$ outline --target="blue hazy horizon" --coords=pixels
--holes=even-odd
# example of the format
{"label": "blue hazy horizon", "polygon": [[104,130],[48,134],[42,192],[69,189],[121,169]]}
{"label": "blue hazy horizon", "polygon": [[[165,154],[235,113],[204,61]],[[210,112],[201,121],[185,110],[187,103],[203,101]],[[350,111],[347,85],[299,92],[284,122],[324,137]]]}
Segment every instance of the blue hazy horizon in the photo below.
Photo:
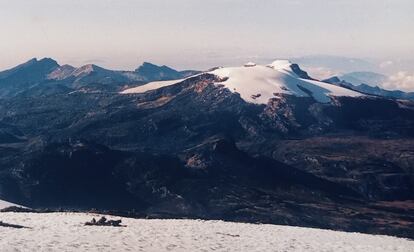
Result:
{"label": "blue hazy horizon", "polygon": [[258,1],[224,0],[201,1],[197,0],[154,0],[150,1],[136,0],[115,1],[111,0],[46,0],[28,1],[18,0],[12,1],[0,0],[0,27],[4,37],[0,43],[0,69],[11,67],[33,57],[52,57],[62,62],[80,66],[91,62],[113,69],[133,69],[144,60],[173,66],[179,68],[192,68],[204,69],[213,65],[228,64],[248,59],[283,58],[314,54],[328,54],[352,57],[397,58],[409,59],[414,58],[414,17],[411,13],[414,9],[414,2],[409,0],[368,0],[362,1],[350,0],[326,1],[322,0]]}

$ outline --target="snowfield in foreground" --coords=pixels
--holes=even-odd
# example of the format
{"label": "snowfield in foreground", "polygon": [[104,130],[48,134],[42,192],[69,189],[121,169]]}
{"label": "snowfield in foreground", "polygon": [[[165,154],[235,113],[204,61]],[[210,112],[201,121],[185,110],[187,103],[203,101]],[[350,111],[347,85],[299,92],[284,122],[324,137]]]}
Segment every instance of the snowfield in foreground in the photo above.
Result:
{"label": "snowfield in foreground", "polygon": [[[414,241],[387,236],[380,236],[306,228],[272,225],[246,224],[217,221],[185,220],[153,220],[122,218],[122,222],[126,227],[83,226],[85,222],[100,216],[93,214],[71,213],[51,213],[45,214],[23,213],[0,213],[0,221],[30,227],[23,229],[17,229],[0,227],[0,251],[129,251],[268,251],[336,251],[359,251],[364,252],[373,251],[377,252],[386,251],[402,251],[407,252],[414,251]],[[113,219],[120,219],[117,217],[107,217]]]}

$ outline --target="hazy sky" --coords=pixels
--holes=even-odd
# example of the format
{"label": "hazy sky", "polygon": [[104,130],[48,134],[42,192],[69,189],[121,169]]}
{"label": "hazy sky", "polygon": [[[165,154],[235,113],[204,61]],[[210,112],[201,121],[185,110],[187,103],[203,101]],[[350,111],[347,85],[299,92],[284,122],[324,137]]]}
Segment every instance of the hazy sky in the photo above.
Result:
{"label": "hazy sky", "polygon": [[68,63],[78,66],[91,62],[107,67],[118,69],[133,69],[144,60],[181,68],[201,68],[258,58],[287,57],[314,54],[327,54],[358,57],[389,58],[414,58],[414,0],[230,0],[40,0],[0,0],[0,69],[10,67],[33,57],[51,57],[57,59],[59,63]]}

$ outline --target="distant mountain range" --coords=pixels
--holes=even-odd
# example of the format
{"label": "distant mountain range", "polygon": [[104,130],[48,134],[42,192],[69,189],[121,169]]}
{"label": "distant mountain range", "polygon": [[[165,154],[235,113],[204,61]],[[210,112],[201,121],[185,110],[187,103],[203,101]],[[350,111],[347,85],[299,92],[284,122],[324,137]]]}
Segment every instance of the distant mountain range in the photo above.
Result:
{"label": "distant mountain range", "polygon": [[[190,70],[178,71],[167,66],[160,66],[147,62],[145,62],[134,71],[118,71],[106,69],[92,64],[85,65],[77,68],[69,65],[59,65],[54,59],[46,58],[39,60],[35,58],[11,69],[0,72],[0,97],[12,97],[16,95],[34,96],[57,93],[67,93],[75,91],[90,92],[115,92],[120,91],[132,86],[141,85],[152,81],[173,80],[185,78],[200,73],[200,71]],[[410,93],[397,90],[393,91],[382,89],[377,86],[386,80],[386,76],[378,73],[364,71],[366,72],[351,72],[338,76],[337,79],[331,78],[324,81],[328,83],[341,85],[343,87],[368,94],[386,97],[396,99],[414,99],[414,92]],[[299,77],[307,79],[313,79],[296,64],[292,64],[292,68],[294,68]],[[322,57],[319,60],[324,64],[330,63],[330,61],[338,62],[338,59]],[[298,58],[298,62],[315,62],[315,57],[311,58]],[[346,65],[347,60],[342,60],[340,65]],[[350,64],[356,62],[349,59]]]}
{"label": "distant mountain range", "polygon": [[388,90],[380,88],[377,84],[383,83],[387,78],[386,76],[381,74],[370,72],[354,72],[345,74],[338,77],[336,76],[322,81],[361,92],[365,94],[373,95],[388,98],[395,99],[399,99],[414,100],[414,92],[405,92],[398,90]]}
{"label": "distant mountain range", "polygon": [[68,65],[64,65],[60,66],[54,59],[46,58],[39,60],[35,58],[26,62],[11,69],[0,72],[0,97],[11,97],[19,94],[30,95],[40,95],[44,93],[49,94],[55,92],[68,92],[76,90],[103,91],[117,91],[132,84],[136,85],[138,84],[156,80],[162,80],[177,79],[186,77],[199,72],[190,70],[184,71],[177,71],[166,66],[159,66],[145,62],[134,71],[120,71],[110,70],[91,64],[82,66],[78,68]]}
{"label": "distant mountain range", "polygon": [[353,84],[353,85],[357,85],[364,84],[372,86],[380,85],[388,80],[388,76],[374,72],[370,72],[364,71],[366,72],[351,72],[344,74],[338,76],[340,79]]}

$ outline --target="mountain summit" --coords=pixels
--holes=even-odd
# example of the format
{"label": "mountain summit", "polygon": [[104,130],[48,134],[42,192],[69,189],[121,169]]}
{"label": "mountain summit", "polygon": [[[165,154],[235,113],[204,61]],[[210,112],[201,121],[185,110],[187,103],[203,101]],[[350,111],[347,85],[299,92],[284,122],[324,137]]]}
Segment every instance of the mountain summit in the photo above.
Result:
{"label": "mountain summit", "polygon": [[26,81],[34,82],[45,79],[46,75],[58,67],[59,65],[56,61],[50,58],[44,58],[40,60],[33,58],[28,61],[13,68],[0,72],[0,81],[4,82],[8,80],[19,81],[19,80],[23,82]]}
{"label": "mountain summit", "polygon": [[12,96],[32,87],[34,85],[36,85],[46,80],[49,73],[50,73],[59,67],[58,63],[54,60],[49,58],[44,58],[40,60],[34,58],[26,62],[11,69],[0,72],[0,97],[5,96]]}
{"label": "mountain summit", "polygon": [[135,72],[143,76],[145,76],[149,79],[154,80],[163,80],[178,79],[182,77],[182,75],[177,71],[171,68],[164,65],[162,66],[158,66],[148,62],[145,62],[135,70]]}
{"label": "mountain summit", "polygon": [[178,71],[169,67],[164,65],[160,66],[147,62],[145,62],[134,71],[137,73],[141,76],[144,76],[147,81],[173,80],[183,78],[199,73],[199,71],[189,70],[182,71]]}

